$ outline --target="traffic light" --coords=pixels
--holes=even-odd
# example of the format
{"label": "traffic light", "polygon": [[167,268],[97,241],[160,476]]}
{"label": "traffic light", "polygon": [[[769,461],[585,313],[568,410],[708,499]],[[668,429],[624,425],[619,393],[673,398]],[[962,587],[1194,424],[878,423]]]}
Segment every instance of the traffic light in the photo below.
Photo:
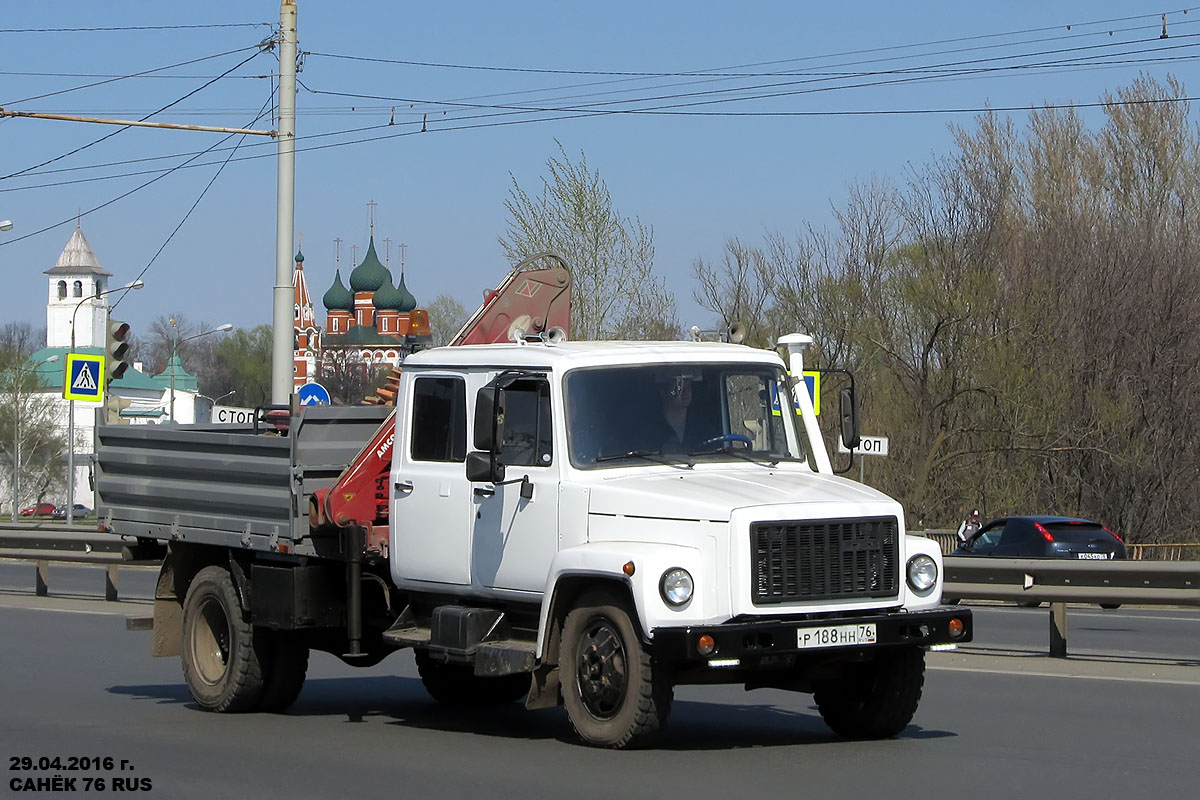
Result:
{"label": "traffic light", "polygon": [[131,330],[127,323],[109,318],[105,353],[106,359],[106,384],[122,377],[130,366],[131,351],[129,342]]}
{"label": "traffic light", "polygon": [[105,424],[129,424],[129,421],[121,417],[121,412],[130,406],[131,402],[129,399],[119,397],[111,393],[105,395],[104,416],[104,420]]}

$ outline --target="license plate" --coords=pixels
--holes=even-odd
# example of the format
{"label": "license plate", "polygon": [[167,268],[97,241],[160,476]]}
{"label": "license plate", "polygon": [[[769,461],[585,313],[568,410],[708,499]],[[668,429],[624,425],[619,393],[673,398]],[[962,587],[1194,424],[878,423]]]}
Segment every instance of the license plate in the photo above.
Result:
{"label": "license plate", "polygon": [[797,629],[797,645],[799,649],[872,645],[877,643],[877,633],[875,623],[863,624],[839,625]]}
{"label": "license plate", "polygon": [[1095,560],[1111,560],[1111,554],[1094,552],[1081,552],[1076,554],[1078,559]]}

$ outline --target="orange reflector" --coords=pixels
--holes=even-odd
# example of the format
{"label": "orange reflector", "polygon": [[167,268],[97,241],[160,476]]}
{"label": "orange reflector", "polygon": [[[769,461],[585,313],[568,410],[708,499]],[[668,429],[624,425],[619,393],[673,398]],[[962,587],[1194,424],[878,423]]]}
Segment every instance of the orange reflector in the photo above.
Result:
{"label": "orange reflector", "polygon": [[949,622],[948,627],[951,638],[956,639],[961,638],[965,632],[965,626],[961,619],[957,618],[952,618]]}
{"label": "orange reflector", "polygon": [[697,641],[697,649],[700,654],[706,656],[713,654],[716,650],[716,643],[712,636],[706,634],[699,637]]}
{"label": "orange reflector", "polygon": [[623,573],[627,576],[633,576],[635,572],[636,568],[634,562],[630,561],[626,563],[622,566]]}

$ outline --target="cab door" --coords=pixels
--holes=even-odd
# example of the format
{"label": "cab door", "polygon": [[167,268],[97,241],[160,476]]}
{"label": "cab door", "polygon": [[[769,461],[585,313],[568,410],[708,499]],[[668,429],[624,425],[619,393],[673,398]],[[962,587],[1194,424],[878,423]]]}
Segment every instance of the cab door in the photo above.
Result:
{"label": "cab door", "polygon": [[391,478],[391,569],[395,582],[418,581],[466,586],[470,584],[470,542],[472,522],[471,486],[465,479],[465,459],[467,447],[466,381],[462,375],[422,374],[410,381],[403,406],[408,415],[402,441],[397,442]]}
{"label": "cab door", "polygon": [[506,466],[505,481],[498,485],[480,482],[471,484],[471,501],[474,507],[472,568],[475,585],[490,589],[535,592],[543,591],[551,562],[558,550],[559,456],[555,451],[550,385],[545,376],[529,376],[516,380],[505,389],[506,404],[500,461]]}

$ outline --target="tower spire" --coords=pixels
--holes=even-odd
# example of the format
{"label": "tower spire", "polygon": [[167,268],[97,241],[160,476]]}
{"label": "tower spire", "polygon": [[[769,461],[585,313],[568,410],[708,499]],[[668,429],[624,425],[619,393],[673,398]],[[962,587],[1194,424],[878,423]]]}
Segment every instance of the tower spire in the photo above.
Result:
{"label": "tower spire", "polygon": [[369,222],[370,234],[373,238],[374,228],[374,213],[377,203],[372,199],[367,204],[369,211]]}

